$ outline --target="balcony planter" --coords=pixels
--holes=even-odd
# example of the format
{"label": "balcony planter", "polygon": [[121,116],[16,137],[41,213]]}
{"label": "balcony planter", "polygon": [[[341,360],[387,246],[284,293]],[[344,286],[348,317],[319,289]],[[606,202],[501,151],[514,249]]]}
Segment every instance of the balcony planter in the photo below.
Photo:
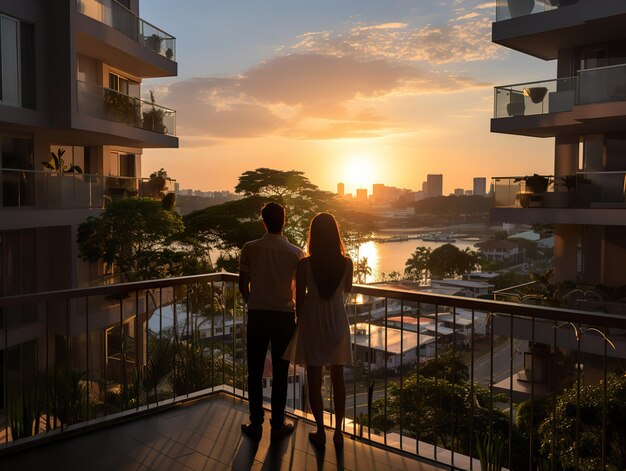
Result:
{"label": "balcony planter", "polygon": [[532,11],[535,5],[535,0],[507,0],[508,8],[512,18],[515,18],[521,16],[529,15]]}
{"label": "balcony planter", "polygon": [[550,178],[536,174],[532,175],[514,179],[515,182],[525,181],[525,191],[517,192],[516,199],[522,207],[543,207],[543,194],[547,191],[548,187],[551,182]]}
{"label": "balcony planter", "polygon": [[541,103],[544,99],[547,93],[548,89],[545,87],[529,87],[524,89],[524,95],[530,97],[531,101],[535,104]]}
{"label": "balcony planter", "polygon": [[121,93],[111,89],[107,89],[105,92],[105,103],[108,115],[108,119],[133,126],[137,126],[140,119],[140,105],[138,99]]}
{"label": "balcony planter", "polygon": [[150,91],[151,108],[146,111],[142,112],[142,127],[146,129],[165,134],[169,131],[163,123],[165,113],[164,109],[155,106],[155,100],[153,91]]}

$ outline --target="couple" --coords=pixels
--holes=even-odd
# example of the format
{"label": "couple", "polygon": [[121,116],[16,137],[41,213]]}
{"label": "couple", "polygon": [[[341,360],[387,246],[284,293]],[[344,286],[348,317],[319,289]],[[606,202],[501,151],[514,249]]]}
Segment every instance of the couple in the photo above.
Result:
{"label": "couple", "polygon": [[[338,448],[343,445],[341,426],[345,412],[345,392],[343,365],[351,364],[351,350],[349,328],[343,295],[351,289],[353,268],[351,260],[345,256],[345,251],[334,216],[322,212],[311,220],[308,243],[308,256],[299,248],[291,244],[282,233],[285,220],[285,209],[277,203],[267,203],[260,212],[267,233],[262,238],[245,244],[241,252],[239,288],[248,305],[248,323],[247,348],[250,424],[242,424],[242,431],[251,438],[257,440],[261,439],[264,416],[263,406],[262,375],[268,346],[271,342],[273,377],[271,404],[272,410],[271,426],[273,439],[281,438],[293,432],[293,425],[284,422],[289,361],[306,366],[310,404],[318,430],[308,435],[310,440],[317,449],[325,446],[325,433],[321,390],[323,365],[329,365],[334,394],[336,425],[333,441]],[[294,280],[297,321],[296,327],[294,312]]]}

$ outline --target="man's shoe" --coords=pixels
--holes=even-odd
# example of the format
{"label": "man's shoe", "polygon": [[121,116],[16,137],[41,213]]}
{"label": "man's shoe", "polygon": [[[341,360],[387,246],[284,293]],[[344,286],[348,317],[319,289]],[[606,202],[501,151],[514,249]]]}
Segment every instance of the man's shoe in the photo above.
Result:
{"label": "man's shoe", "polygon": [[242,433],[251,439],[255,441],[259,441],[261,439],[263,430],[261,425],[245,424],[241,424],[241,429]]}
{"label": "man's shoe", "polygon": [[294,427],[292,424],[286,423],[281,426],[282,427],[276,428],[272,428],[271,431],[271,439],[274,440],[279,440],[294,432]]}

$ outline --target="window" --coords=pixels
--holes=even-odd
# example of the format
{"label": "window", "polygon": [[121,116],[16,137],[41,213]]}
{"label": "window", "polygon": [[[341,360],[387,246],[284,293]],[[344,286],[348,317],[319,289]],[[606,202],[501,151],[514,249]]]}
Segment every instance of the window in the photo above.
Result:
{"label": "window", "polygon": [[5,105],[20,106],[35,109],[35,43],[34,26],[7,15],[0,14],[0,102]]}

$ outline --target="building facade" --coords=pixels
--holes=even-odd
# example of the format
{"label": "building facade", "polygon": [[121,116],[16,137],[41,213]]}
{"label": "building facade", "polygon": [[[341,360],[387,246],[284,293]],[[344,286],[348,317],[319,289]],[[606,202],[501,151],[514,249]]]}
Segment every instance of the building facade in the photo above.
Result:
{"label": "building facade", "polygon": [[480,196],[486,196],[486,177],[474,177],[473,180],[473,195]]}
{"label": "building facade", "polygon": [[626,256],[626,157],[626,28],[626,3],[607,0],[580,0],[576,2],[550,2],[540,9],[521,0],[497,3],[497,19],[492,28],[493,42],[543,60],[556,62],[556,77],[541,78],[536,82],[495,87],[495,115],[491,122],[492,132],[543,138],[554,138],[554,176],[534,175],[533,166],[537,164],[530,158],[526,176],[494,178],[495,206],[492,215],[494,220],[501,222],[555,224],[554,271],[555,281],[571,280],[579,283],[618,286],[626,285],[626,271],[622,268]]}

